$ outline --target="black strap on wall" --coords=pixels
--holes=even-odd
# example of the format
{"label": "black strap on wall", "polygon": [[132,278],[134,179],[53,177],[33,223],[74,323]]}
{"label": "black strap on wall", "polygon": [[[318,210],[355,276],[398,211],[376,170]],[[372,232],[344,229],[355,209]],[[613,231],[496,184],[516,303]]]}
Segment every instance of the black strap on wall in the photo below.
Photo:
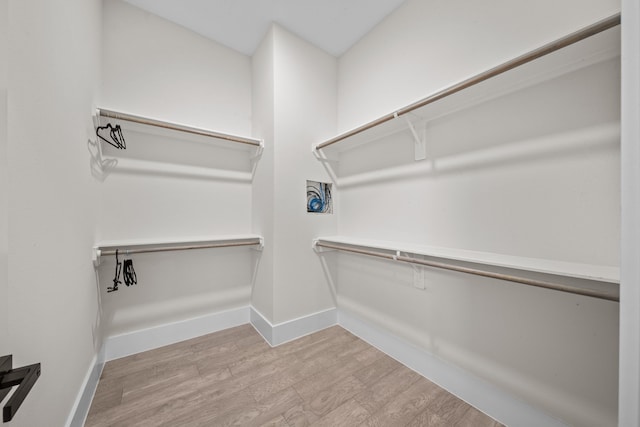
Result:
{"label": "black strap on wall", "polygon": [[35,383],[39,377],[41,372],[41,365],[38,363],[20,368],[12,369],[12,355],[0,357],[0,402],[5,398],[13,387],[17,386],[17,388],[7,402],[3,408],[3,422],[7,422],[11,421],[19,408]]}

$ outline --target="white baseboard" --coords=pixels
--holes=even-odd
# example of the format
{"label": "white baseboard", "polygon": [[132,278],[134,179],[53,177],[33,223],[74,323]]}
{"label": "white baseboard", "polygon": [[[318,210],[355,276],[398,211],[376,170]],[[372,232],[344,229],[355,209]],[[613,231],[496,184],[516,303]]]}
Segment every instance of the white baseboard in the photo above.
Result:
{"label": "white baseboard", "polygon": [[567,427],[564,423],[529,405],[487,382],[442,360],[431,354],[410,344],[388,332],[363,320],[341,309],[338,313],[338,324],[342,327],[433,382],[500,422],[510,427]]}
{"label": "white baseboard", "polygon": [[258,311],[251,305],[250,312],[250,322],[256,330],[263,338],[263,339],[273,347],[272,340],[273,342],[273,325]]}
{"label": "white baseboard", "polygon": [[104,365],[104,363],[99,355],[95,355],[88,370],[79,393],[73,406],[69,416],[65,425],[67,427],[83,427],[91,405]]}
{"label": "white baseboard", "polygon": [[272,347],[282,344],[337,324],[337,309],[333,308],[284,322],[274,325],[252,306],[251,309],[251,323],[255,328]]}
{"label": "white baseboard", "polygon": [[104,341],[104,361],[109,361],[164,346],[233,327],[249,323],[249,306],[243,307],[200,317],[162,325],[146,329],[109,337]]}

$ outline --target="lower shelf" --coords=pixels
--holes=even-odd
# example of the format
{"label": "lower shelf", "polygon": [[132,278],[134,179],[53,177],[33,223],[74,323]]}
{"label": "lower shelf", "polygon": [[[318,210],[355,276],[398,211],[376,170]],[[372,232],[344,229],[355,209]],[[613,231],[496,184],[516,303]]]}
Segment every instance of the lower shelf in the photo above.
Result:
{"label": "lower shelf", "polygon": [[207,238],[188,238],[180,240],[173,239],[159,240],[161,239],[137,240],[107,241],[96,244],[93,249],[93,260],[95,266],[99,265],[101,256],[115,255],[117,251],[127,254],[184,250],[214,248],[248,246],[254,246],[261,250],[264,245],[264,241],[262,237],[258,235],[235,235],[231,236],[214,236]]}
{"label": "lower shelf", "polygon": [[[338,236],[315,238],[313,245],[316,248],[339,250],[425,266],[450,270],[550,289],[619,302],[619,269],[615,267],[581,264],[470,251],[361,239]],[[416,255],[422,258],[416,258],[409,255]]]}

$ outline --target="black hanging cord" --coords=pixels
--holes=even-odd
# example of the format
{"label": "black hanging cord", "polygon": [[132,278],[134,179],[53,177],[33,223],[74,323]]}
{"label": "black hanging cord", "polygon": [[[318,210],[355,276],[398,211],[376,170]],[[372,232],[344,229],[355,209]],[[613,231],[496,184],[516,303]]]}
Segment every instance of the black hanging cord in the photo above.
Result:
{"label": "black hanging cord", "polygon": [[113,286],[107,288],[107,292],[113,292],[118,290],[118,284],[122,283],[120,280],[120,276],[122,268],[122,263],[119,261],[118,256],[118,251],[116,248],[116,263],[115,276],[113,280]]}
{"label": "black hanging cord", "polygon": [[127,287],[133,285],[137,284],[137,277],[135,271],[133,267],[133,263],[132,259],[125,259],[123,266],[123,278],[124,282]]}
{"label": "black hanging cord", "polygon": [[[97,137],[118,149],[126,149],[126,144],[120,125],[112,126],[110,122],[105,126],[98,126],[96,129],[96,133]],[[99,132],[102,130],[109,130],[110,139],[104,138]]]}

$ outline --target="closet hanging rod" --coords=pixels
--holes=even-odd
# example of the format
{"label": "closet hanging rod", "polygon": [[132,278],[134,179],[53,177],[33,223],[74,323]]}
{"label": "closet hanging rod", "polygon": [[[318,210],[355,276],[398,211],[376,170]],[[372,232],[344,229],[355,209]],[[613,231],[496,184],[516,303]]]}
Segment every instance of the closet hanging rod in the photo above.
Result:
{"label": "closet hanging rod", "polygon": [[394,112],[383,116],[375,120],[317,145],[316,150],[322,149],[372,128],[442,99],[501,74],[532,61],[619,25],[621,21],[621,15],[618,13],[593,24],[540,47],[513,59],[440,91]]}
{"label": "closet hanging rod", "polygon": [[619,296],[602,291],[581,288],[564,284],[544,281],[506,274],[499,273],[440,262],[412,258],[408,256],[397,255],[386,253],[373,251],[346,246],[316,241],[315,246],[355,253],[404,262],[432,267],[497,279],[509,281],[531,286],[539,287],[612,301],[619,302]]}
{"label": "closet hanging rod", "polygon": [[99,256],[106,256],[115,255],[117,249],[119,254],[133,254],[157,252],[175,251],[186,250],[199,249],[216,248],[229,247],[250,246],[261,245],[261,240],[257,238],[252,240],[241,242],[226,242],[197,244],[189,244],[185,245],[177,244],[172,245],[152,246],[141,248],[126,249],[127,245],[123,245],[123,249],[110,247],[104,249],[100,247],[96,248],[99,252]]}
{"label": "closet hanging rod", "polygon": [[103,117],[127,121],[140,124],[158,127],[171,130],[220,139],[260,147],[262,146],[262,142],[257,139],[232,135],[173,123],[153,119],[115,111],[98,108],[97,113],[98,117]]}

